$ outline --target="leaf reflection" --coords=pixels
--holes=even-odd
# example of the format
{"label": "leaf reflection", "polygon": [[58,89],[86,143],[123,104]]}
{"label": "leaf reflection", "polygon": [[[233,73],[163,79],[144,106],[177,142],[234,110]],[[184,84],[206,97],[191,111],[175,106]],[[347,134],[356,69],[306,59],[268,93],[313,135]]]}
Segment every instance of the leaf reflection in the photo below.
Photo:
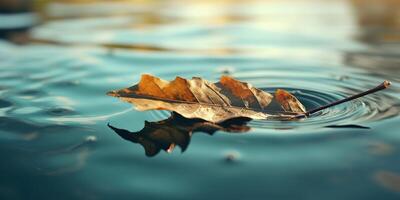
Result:
{"label": "leaf reflection", "polygon": [[193,132],[202,132],[211,135],[220,130],[222,131],[238,133],[243,132],[247,132],[251,128],[245,124],[252,119],[243,117],[232,119],[219,123],[214,123],[199,119],[188,119],[174,112],[173,112],[171,116],[167,119],[156,122],[151,122],[145,121],[145,126],[141,131],[133,132],[127,130],[114,127],[108,124],[109,129],[110,128],[122,138],[131,142],[140,144],[144,147],[146,156],[151,157],[157,155],[162,150],[171,153],[176,146],[179,146],[183,152],[186,150],[190,142],[191,137]]}

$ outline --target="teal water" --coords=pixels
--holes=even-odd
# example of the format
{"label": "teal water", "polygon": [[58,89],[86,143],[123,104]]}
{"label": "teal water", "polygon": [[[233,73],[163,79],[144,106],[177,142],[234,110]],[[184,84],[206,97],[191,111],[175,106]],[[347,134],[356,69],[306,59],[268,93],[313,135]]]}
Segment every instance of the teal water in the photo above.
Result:
{"label": "teal water", "polygon": [[[0,199],[248,199],[398,199],[400,195],[400,115],[400,72],[400,45],[398,41],[382,39],[379,34],[385,34],[385,28],[377,35],[357,22],[357,7],[346,1],[302,1],[298,3],[283,1],[261,1],[216,3],[208,2],[193,2],[185,4],[167,1],[162,3],[155,2],[133,5],[123,3],[69,4],[51,4],[43,21],[28,31],[32,41],[22,46],[0,39],[0,153],[2,160],[0,167]],[[198,76],[214,81],[226,73],[267,91],[272,91],[276,88],[285,88],[291,91],[311,109],[373,87],[385,80],[392,81],[392,88],[326,110],[304,120],[293,122],[285,122],[254,120],[248,123],[251,130],[244,133],[233,133],[218,131],[212,135],[201,132],[194,133],[186,150],[182,153],[178,146],[171,154],[163,151],[152,157],[147,157],[142,146],[122,139],[109,128],[107,124],[134,132],[143,129],[145,121],[156,122],[170,117],[170,112],[158,111],[138,112],[131,105],[105,95],[107,91],[132,85],[138,82],[141,73],[149,73],[167,80],[180,76],[187,78]],[[360,39],[364,35],[371,35],[374,41]]]}

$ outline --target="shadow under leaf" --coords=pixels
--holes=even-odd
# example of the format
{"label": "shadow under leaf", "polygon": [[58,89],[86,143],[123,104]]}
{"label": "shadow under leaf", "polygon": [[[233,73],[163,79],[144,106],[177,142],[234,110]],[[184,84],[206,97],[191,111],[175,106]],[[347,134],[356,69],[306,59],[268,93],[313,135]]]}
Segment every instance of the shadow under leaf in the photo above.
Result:
{"label": "shadow under leaf", "polygon": [[370,129],[370,127],[358,125],[356,124],[347,124],[343,125],[334,125],[324,126],[327,128],[346,128],[361,129]]}
{"label": "shadow under leaf", "polygon": [[110,128],[121,137],[126,140],[142,145],[144,147],[146,156],[151,157],[157,155],[162,150],[168,152],[172,152],[175,146],[179,146],[183,152],[186,150],[190,142],[191,137],[194,132],[201,132],[213,135],[217,130],[236,133],[246,132],[250,130],[250,127],[245,124],[252,119],[245,117],[230,119],[220,123],[214,123],[199,119],[188,119],[172,111],[172,115],[167,119],[156,122],[151,122],[145,121],[145,125],[143,129],[136,132],[132,132],[127,130],[114,127],[108,124],[109,129]]}

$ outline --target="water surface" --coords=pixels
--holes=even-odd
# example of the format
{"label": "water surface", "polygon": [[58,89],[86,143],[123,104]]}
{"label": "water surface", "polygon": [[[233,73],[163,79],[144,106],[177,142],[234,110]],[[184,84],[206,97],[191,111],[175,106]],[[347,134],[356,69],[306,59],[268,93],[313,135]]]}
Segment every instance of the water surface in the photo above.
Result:
{"label": "water surface", "polygon": [[[0,154],[3,159],[0,169],[0,196],[5,199],[187,199],[393,199],[400,198],[400,134],[399,66],[400,60],[399,26],[395,23],[370,19],[384,19],[385,12],[368,14],[366,6],[355,1],[224,1],[218,4],[211,1],[191,1],[185,4],[173,1],[139,3],[113,2],[80,4],[50,3],[39,14],[43,21],[29,29],[27,43],[19,45],[9,40],[0,40]],[[145,121],[154,122],[167,119],[171,113],[160,111],[138,112],[131,105],[105,95],[107,91],[132,85],[138,81],[141,73],[149,73],[170,81],[177,76],[188,78],[196,75],[215,82],[224,73],[268,91],[281,87],[291,91],[311,109],[373,87],[387,79],[394,83],[390,89],[325,110],[308,119],[292,122],[254,120],[248,123],[251,130],[244,133],[233,133],[218,131],[212,135],[201,132],[194,133],[186,150],[182,154],[178,146],[171,154],[163,151],[152,157],[147,157],[142,146],[123,140],[109,128],[107,124],[134,132],[143,129]],[[381,3],[389,14],[393,5]]]}

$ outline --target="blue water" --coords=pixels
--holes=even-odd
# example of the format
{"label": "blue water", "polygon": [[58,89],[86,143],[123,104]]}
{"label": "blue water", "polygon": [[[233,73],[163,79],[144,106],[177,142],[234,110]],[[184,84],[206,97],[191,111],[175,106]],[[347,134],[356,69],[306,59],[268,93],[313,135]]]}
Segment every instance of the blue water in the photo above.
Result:
{"label": "blue water", "polygon": [[[333,199],[400,199],[400,115],[400,72],[400,42],[384,34],[399,34],[398,27],[380,27],[379,31],[372,31],[362,23],[359,7],[348,1],[306,1],[294,2],[288,1],[228,1],[220,3],[209,1],[191,1],[185,4],[172,1],[131,4],[118,1],[113,2],[78,4],[50,3],[45,10],[40,12],[41,22],[29,30],[29,42],[20,45],[8,40],[0,40],[0,154],[2,161],[0,168],[0,199]],[[167,80],[180,76],[187,78],[198,75],[214,82],[225,73],[267,91],[279,88],[289,89],[310,109],[317,107],[373,87],[385,80],[393,82],[391,88],[323,111],[307,119],[291,122],[254,120],[248,123],[251,130],[244,133],[233,133],[218,131],[212,135],[201,132],[194,132],[186,151],[182,153],[178,147],[170,153],[163,151],[152,157],[147,157],[142,146],[124,140],[109,128],[107,124],[134,132],[143,129],[145,121],[154,122],[167,119],[171,113],[163,111],[138,112],[131,105],[106,95],[107,91],[136,84],[142,73],[149,73]]]}

